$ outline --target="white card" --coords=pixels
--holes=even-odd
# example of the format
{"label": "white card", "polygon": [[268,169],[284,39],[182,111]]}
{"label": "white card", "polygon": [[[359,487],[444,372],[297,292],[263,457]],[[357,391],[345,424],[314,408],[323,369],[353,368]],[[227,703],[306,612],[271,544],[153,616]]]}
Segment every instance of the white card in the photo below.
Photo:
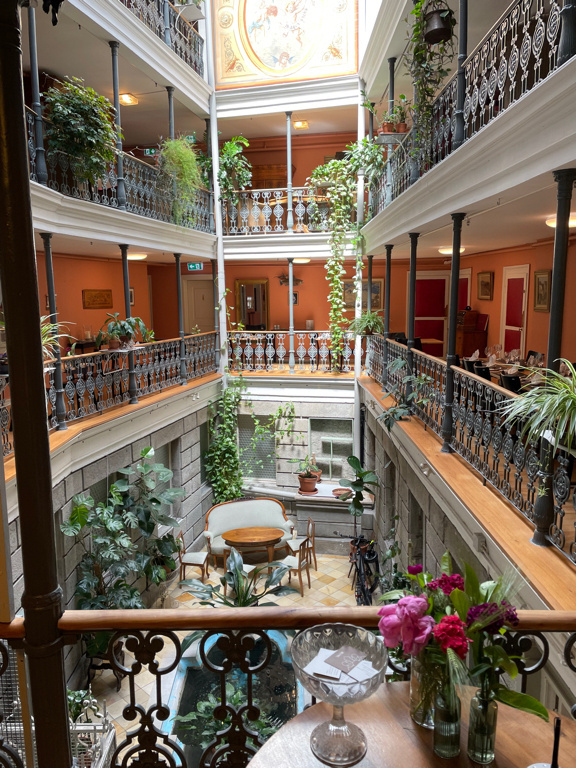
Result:
{"label": "white card", "polygon": [[320,649],[317,655],[304,669],[305,672],[314,676],[334,680],[339,680],[342,674],[340,670],[327,663],[324,659],[333,654],[333,651],[329,649]]}

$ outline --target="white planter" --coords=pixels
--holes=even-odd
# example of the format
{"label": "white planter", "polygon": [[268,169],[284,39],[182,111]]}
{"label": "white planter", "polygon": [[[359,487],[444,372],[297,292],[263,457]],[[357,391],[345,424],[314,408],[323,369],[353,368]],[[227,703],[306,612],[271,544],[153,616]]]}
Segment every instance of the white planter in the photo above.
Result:
{"label": "white planter", "polygon": [[189,22],[200,20],[206,18],[202,10],[192,3],[175,3],[174,6],[180,15]]}

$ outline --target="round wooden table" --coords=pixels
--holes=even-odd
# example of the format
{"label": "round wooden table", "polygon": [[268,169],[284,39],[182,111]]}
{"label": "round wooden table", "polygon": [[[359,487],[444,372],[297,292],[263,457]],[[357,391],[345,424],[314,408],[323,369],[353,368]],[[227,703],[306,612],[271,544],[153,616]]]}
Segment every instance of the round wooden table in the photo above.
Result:
{"label": "round wooden table", "polygon": [[[461,755],[448,761],[433,755],[433,732],[415,725],[410,717],[408,707],[409,683],[388,683],[382,685],[376,694],[364,701],[344,708],[345,719],[360,726],[368,739],[368,753],[357,765],[363,768],[475,768],[479,765],[469,760],[466,753],[468,726],[469,697],[462,699]],[[553,712],[548,723],[539,718],[499,704],[495,761],[491,764],[492,768],[525,768],[537,762],[549,763],[552,755],[553,737]],[[332,707],[323,702],[308,709],[287,723],[262,746],[250,763],[250,768],[317,768],[323,764],[311,753],[309,739],[313,728],[331,718]],[[576,722],[563,718],[560,744],[559,761],[560,768],[570,768],[576,753]],[[467,692],[471,698],[476,689],[470,688]]]}
{"label": "round wooden table", "polygon": [[282,538],[285,532],[284,530],[278,528],[262,527],[248,527],[229,530],[222,534],[222,538],[228,546],[243,550],[259,550],[266,549],[268,556],[268,562],[274,561],[274,547]]}

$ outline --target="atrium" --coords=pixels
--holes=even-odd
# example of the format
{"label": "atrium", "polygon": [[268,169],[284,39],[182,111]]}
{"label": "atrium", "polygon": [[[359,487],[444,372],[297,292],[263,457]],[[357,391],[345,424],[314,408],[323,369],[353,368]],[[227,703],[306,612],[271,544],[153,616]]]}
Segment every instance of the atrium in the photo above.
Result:
{"label": "atrium", "polygon": [[[520,623],[512,637],[522,661],[520,688],[568,719],[576,710],[576,514],[574,463],[576,343],[570,285],[576,288],[576,220],[572,200],[576,171],[576,7],[571,0],[124,0],[4,0],[0,9],[0,424],[4,463],[0,488],[3,552],[0,561],[1,765],[69,768],[73,763],[66,689],[83,689],[93,667],[104,667],[95,685],[120,724],[95,766],[191,766],[170,729],[189,633],[200,630],[228,637],[231,669],[252,634],[340,621],[375,629],[379,609],[344,587],[351,538],[375,542],[388,589],[396,572],[416,563],[436,577],[449,550],[456,573],[472,568],[484,582],[514,569]],[[301,558],[292,584],[303,593],[274,599],[275,607],[203,607],[178,587],[178,544],[214,587],[224,572],[220,534],[233,524],[280,527],[276,542]],[[115,506],[113,493],[144,499],[147,460],[151,462],[161,504],[143,503],[114,538],[116,563],[108,574],[83,570],[99,544],[86,527],[90,510]],[[212,763],[208,748],[197,765],[245,765],[253,750],[242,717],[225,762]],[[352,515],[337,494],[363,471],[377,476]],[[98,590],[109,573],[121,576],[122,601]],[[312,586],[302,585],[302,559],[311,557],[310,540],[315,543]],[[299,473],[323,475],[314,491],[299,490]],[[256,524],[240,510],[261,503]],[[106,635],[98,653],[85,641]],[[217,670],[222,689],[233,679]]]}

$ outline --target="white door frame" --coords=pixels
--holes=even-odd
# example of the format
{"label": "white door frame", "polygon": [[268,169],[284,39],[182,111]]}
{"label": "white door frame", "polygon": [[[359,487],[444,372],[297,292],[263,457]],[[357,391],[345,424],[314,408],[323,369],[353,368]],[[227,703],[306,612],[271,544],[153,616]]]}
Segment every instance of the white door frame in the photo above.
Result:
{"label": "white door frame", "polygon": [[[447,310],[449,304],[450,288],[450,278],[451,274],[449,270],[436,270],[422,271],[418,270],[416,274],[416,280],[421,279],[441,279],[445,280],[445,297],[444,304],[445,308],[444,323],[443,348],[443,355],[447,342],[448,319]],[[406,328],[408,328],[409,283],[410,273],[408,270],[407,277],[407,303]],[[437,317],[422,317],[418,316],[417,320],[437,320]]]}
{"label": "white door frame", "polygon": [[505,342],[507,291],[507,282],[509,278],[524,278],[524,290],[522,308],[522,313],[523,323],[521,329],[520,357],[524,357],[526,338],[526,330],[527,308],[530,268],[529,264],[518,265],[503,267],[502,276],[501,317],[500,340],[503,352],[505,352]]}
{"label": "white door frame", "polygon": [[467,300],[466,305],[470,307],[471,295],[472,272],[472,268],[469,267],[464,269],[460,269],[459,275],[459,279],[464,278],[468,278],[468,285]]}

